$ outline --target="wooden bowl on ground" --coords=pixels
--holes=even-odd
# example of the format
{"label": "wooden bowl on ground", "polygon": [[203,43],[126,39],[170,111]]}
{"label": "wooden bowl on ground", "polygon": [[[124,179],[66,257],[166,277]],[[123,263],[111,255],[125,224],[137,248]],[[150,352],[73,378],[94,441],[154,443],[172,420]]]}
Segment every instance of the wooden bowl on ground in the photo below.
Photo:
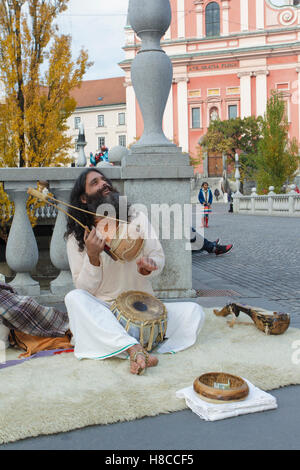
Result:
{"label": "wooden bowl on ground", "polygon": [[193,386],[195,392],[198,393],[203,400],[213,403],[227,403],[244,400],[249,395],[249,388],[246,382],[240,377],[221,372],[215,372],[213,373],[206,373],[195,379]]}

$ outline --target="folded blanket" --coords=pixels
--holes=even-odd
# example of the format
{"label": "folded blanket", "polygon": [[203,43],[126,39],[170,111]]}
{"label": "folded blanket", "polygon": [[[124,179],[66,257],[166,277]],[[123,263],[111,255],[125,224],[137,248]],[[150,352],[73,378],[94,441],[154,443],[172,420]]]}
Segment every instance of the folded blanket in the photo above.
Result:
{"label": "folded blanket", "polygon": [[0,320],[10,329],[20,331],[29,335],[44,337],[64,337],[69,327],[69,323],[68,314],[51,307],[46,307],[39,304],[31,297],[18,295],[16,291],[8,284],[0,283]]}

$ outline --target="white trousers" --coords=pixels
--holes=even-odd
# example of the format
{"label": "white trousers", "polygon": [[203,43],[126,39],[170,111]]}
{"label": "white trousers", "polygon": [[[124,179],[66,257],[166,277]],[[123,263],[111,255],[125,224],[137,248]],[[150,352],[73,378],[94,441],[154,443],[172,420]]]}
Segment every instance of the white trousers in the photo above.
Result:
{"label": "white trousers", "polygon": [[[69,316],[70,328],[73,334],[74,354],[79,359],[89,358],[90,359],[103,359],[118,355],[125,357],[123,352],[138,342],[135,338],[129,335],[117,320],[111,311],[108,304],[100,300],[84,290],[77,289],[68,293],[65,298],[65,302]],[[166,334],[167,339],[155,350],[159,353],[174,353],[186,349],[194,344],[205,320],[205,314],[201,306],[192,302],[165,303],[168,313],[168,324]]]}

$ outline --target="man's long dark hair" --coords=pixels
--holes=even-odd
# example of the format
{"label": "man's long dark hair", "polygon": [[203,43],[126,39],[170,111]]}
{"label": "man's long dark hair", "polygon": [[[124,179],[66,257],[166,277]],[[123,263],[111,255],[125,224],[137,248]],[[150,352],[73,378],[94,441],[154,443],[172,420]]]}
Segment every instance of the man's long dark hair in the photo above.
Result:
{"label": "man's long dark hair", "polygon": [[[94,172],[99,173],[108,185],[115,191],[116,191],[113,187],[111,180],[110,180],[103,175],[103,173],[96,168],[88,168],[82,172],[75,182],[75,183],[70,196],[70,205],[86,210],[90,210],[87,204],[81,201],[81,196],[85,195],[86,191],[86,182],[87,176],[90,172]],[[84,241],[84,234],[85,230],[75,221],[68,216],[67,225],[67,230],[65,234],[65,240],[72,234],[75,238],[78,244],[80,251],[83,251],[85,246]],[[94,216],[81,211],[75,209],[69,208],[68,213],[74,217],[91,230],[95,223],[94,220]],[[118,219],[118,214],[116,216]]]}

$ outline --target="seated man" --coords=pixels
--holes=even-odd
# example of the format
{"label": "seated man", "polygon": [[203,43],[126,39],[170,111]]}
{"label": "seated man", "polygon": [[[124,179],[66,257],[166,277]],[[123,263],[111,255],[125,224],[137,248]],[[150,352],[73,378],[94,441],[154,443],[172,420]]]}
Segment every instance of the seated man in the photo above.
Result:
{"label": "seated man", "polygon": [[[124,357],[125,350],[130,358],[130,369],[132,374],[142,374],[146,367],[157,366],[158,360],[156,356],[148,355],[136,339],[128,334],[112,313],[109,306],[121,293],[132,290],[141,291],[153,295],[151,280],[163,271],[165,259],[161,244],[144,214],[136,212],[134,222],[140,229],[144,244],[142,251],[138,259],[124,263],[114,261],[104,252],[105,238],[100,238],[95,227],[101,221],[93,215],[81,212],[70,208],[68,212],[91,231],[86,231],[70,217],[68,221],[66,237],[68,258],[76,290],[68,293],[65,299],[70,321],[70,328],[73,334],[74,350],[75,356],[80,359],[84,358],[103,359],[114,356]],[[194,344],[198,334],[204,323],[204,311],[198,304],[190,302],[166,303],[168,314],[167,340],[157,348],[160,353],[180,351]],[[112,186],[111,182],[97,169],[87,169],[77,179],[71,194],[70,205],[96,213],[100,204],[109,204],[114,206],[117,220],[119,216],[119,194]],[[127,216],[129,222],[134,216],[128,207]]]}

